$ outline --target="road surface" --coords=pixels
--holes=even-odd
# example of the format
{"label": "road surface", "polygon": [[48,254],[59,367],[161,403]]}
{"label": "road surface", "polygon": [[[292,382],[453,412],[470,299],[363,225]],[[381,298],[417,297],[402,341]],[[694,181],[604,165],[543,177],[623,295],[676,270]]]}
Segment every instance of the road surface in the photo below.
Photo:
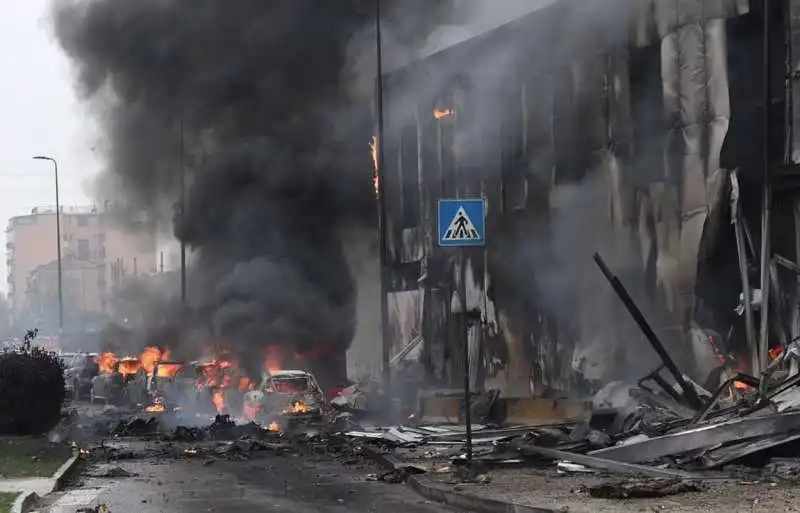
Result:
{"label": "road surface", "polygon": [[[370,462],[359,462],[349,465],[328,456],[291,454],[281,456],[271,453],[245,461],[199,458],[195,459],[122,461],[100,466],[101,470],[118,467],[137,475],[121,478],[81,477],[73,488],[47,497],[47,504],[39,507],[38,511],[57,513],[75,512],[82,508],[106,504],[109,513],[197,513],[201,512],[244,513],[269,512],[308,513],[328,512],[333,513],[380,512],[427,513],[456,511],[426,500],[406,485],[371,481],[367,476],[381,471]],[[88,469],[87,474],[97,473],[98,467]]]}

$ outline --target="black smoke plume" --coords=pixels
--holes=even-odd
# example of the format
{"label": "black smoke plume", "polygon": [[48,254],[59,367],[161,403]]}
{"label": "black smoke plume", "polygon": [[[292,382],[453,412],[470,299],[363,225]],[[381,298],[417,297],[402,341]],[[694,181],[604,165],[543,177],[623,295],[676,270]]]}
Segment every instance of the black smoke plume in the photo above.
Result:
{"label": "black smoke plume", "polygon": [[[242,359],[253,360],[266,344],[282,344],[301,349],[323,343],[345,351],[354,332],[354,282],[339,242],[342,230],[372,228],[376,217],[367,144],[373,132],[372,98],[352,96],[347,77],[374,75],[371,69],[345,71],[349,41],[374,26],[375,0],[62,0],[54,5],[55,32],[59,43],[74,63],[81,92],[102,122],[108,168],[98,183],[99,193],[135,210],[145,209],[164,218],[164,207],[178,199],[182,156],[190,176],[185,215],[175,217],[175,234],[200,254],[191,278],[191,301],[196,318],[209,324],[217,343],[230,344]],[[387,29],[393,32],[392,40],[414,45],[451,12],[450,0],[384,0]]]}

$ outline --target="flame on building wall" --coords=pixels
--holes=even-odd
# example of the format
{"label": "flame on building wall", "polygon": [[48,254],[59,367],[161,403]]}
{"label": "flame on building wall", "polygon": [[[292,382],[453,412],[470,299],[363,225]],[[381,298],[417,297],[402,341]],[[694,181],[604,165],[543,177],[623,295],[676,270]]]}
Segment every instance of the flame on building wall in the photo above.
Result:
{"label": "flame on building wall", "polygon": [[434,109],[433,114],[434,118],[438,120],[440,120],[453,115],[455,113],[453,109]]}
{"label": "flame on building wall", "polygon": [[373,164],[373,185],[376,196],[376,198],[379,193],[379,186],[378,163],[378,141],[376,136],[373,136],[369,144],[370,152],[372,158]]}

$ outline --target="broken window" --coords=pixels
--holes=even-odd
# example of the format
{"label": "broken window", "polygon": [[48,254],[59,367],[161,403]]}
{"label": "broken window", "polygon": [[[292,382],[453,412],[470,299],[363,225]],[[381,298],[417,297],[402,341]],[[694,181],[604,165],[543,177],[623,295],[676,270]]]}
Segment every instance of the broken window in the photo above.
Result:
{"label": "broken window", "polygon": [[272,379],[271,387],[275,392],[282,393],[290,393],[290,394],[307,392],[310,388],[310,384],[308,378],[303,377],[274,379]]}

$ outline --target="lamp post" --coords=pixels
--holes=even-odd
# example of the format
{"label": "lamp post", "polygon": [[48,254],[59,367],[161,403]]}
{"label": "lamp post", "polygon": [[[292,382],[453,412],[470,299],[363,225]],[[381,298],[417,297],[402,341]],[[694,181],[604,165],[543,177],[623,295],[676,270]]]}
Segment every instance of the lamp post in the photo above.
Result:
{"label": "lamp post", "polygon": [[376,173],[378,181],[377,195],[378,207],[379,249],[379,259],[381,286],[382,363],[383,377],[383,384],[389,403],[389,410],[391,413],[391,366],[390,362],[392,347],[391,330],[389,325],[388,300],[390,274],[387,259],[388,247],[387,230],[386,187],[384,160],[384,128],[383,95],[383,66],[381,20],[381,0],[375,1],[376,41],[376,106],[377,128],[376,147],[377,165]]}
{"label": "lamp post", "polygon": [[[184,117],[181,113],[180,124],[180,219],[180,223],[183,228],[185,218],[186,200],[186,186],[185,182],[186,178],[185,159],[184,134]],[[180,241],[180,273],[181,301],[185,310],[187,301],[186,272],[186,246],[185,239],[182,237]]]}
{"label": "lamp post", "polygon": [[54,168],[56,212],[57,259],[58,281],[58,294],[59,316],[59,332],[63,331],[63,288],[62,271],[61,236],[60,213],[59,188],[58,175],[58,167],[57,162],[54,158],[39,155],[32,158],[35,160],[42,160],[51,162]]}

